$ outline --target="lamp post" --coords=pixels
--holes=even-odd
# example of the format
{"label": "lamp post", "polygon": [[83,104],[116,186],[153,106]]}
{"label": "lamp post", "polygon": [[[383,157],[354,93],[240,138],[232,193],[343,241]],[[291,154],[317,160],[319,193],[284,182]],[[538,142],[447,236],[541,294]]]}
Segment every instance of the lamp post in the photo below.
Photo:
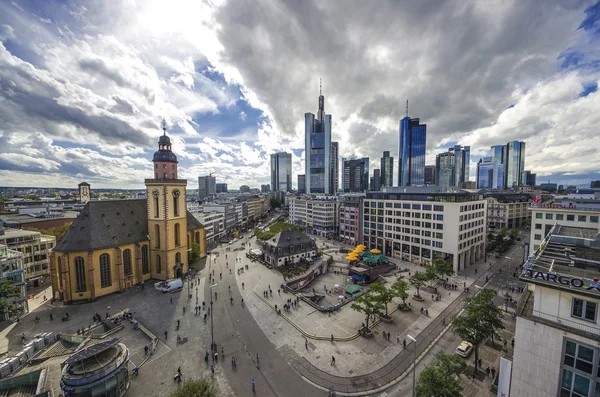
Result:
{"label": "lamp post", "polygon": [[218,285],[216,282],[215,284],[211,285],[210,288],[210,293],[211,297],[210,304],[210,310],[211,330],[211,354],[212,360],[214,363],[214,353],[213,349],[214,343],[213,320],[213,297],[212,288]]}
{"label": "lamp post", "polygon": [[414,350],[413,369],[413,377],[412,392],[412,396],[414,397],[415,395],[416,372],[416,358],[417,340],[413,337],[411,335],[407,335],[407,338],[414,342]]}

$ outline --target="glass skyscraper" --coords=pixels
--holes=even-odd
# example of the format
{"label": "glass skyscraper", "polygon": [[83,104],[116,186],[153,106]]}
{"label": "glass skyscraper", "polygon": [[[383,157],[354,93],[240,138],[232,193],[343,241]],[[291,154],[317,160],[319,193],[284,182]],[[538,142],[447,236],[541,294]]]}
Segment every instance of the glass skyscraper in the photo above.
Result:
{"label": "glass skyscraper", "polygon": [[476,185],[478,189],[502,189],[504,186],[504,165],[499,163],[498,161],[493,160],[493,157],[482,157],[477,165],[477,183]]}
{"label": "glass skyscraper", "polygon": [[332,142],[331,147],[331,182],[330,193],[335,195],[338,191],[339,187],[339,146],[338,142]]}
{"label": "glass skyscraper", "polygon": [[436,156],[436,177],[435,177],[437,186],[447,187],[454,186],[455,167],[455,163],[456,159],[453,149],[447,152],[443,152],[437,155]]}
{"label": "glass skyscraper", "polygon": [[381,187],[393,187],[393,162],[394,158],[390,156],[390,151],[384,151],[383,156],[380,163],[381,177]]}
{"label": "glass skyscraper", "polygon": [[274,192],[278,191],[289,192],[292,190],[292,157],[291,153],[279,152],[280,153],[271,154],[271,186]]}
{"label": "glass skyscraper", "polygon": [[369,159],[370,158],[365,158],[360,159],[363,161],[364,165],[364,171],[362,184],[363,188],[363,190],[368,190],[369,188],[370,174],[369,163]]}
{"label": "glass skyscraper", "polygon": [[364,174],[365,164],[364,159],[350,159],[342,158],[343,180],[343,192],[363,192],[368,189],[368,185],[364,186]]}
{"label": "glass skyscraper", "polygon": [[521,177],[524,170],[525,172],[525,142],[515,141],[508,142],[504,150],[505,159],[503,160],[505,175],[505,187],[509,188],[521,185]]}
{"label": "glass skyscraper", "polygon": [[331,115],[325,115],[324,106],[324,97],[321,92],[319,98],[319,109],[316,117],[311,113],[305,113],[305,168],[306,190],[306,194],[317,193],[331,194],[332,181],[331,150],[332,146],[331,137],[331,125],[332,127]]}
{"label": "glass skyscraper", "polygon": [[413,119],[407,116],[400,121],[399,128],[399,151],[398,157],[399,171],[398,186],[407,186],[424,185],[425,160],[426,146],[426,124],[420,124],[418,117]]}
{"label": "glass skyscraper", "polygon": [[454,153],[455,157],[454,166],[453,184],[449,186],[459,186],[460,183],[467,182],[469,181],[470,167],[470,146],[455,145],[454,148],[450,148],[449,151]]}

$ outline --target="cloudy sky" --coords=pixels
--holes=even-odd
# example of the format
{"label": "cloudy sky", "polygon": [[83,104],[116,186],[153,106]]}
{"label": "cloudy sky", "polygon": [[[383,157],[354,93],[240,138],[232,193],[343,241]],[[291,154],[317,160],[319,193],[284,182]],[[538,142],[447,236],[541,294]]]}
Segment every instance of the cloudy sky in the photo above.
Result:
{"label": "cloudy sky", "polygon": [[570,0],[518,1],[291,1],[261,0],[211,1],[149,0],[99,1],[7,1],[0,2],[0,186],[74,187],[84,179],[96,187],[139,188],[152,173],[151,160],[160,131],[160,120],[165,117],[180,163],[180,175],[195,189],[197,176],[212,173],[235,189],[244,184],[256,187],[269,181],[269,154],[289,150],[294,156],[294,176],[304,172],[304,112],[316,112],[320,77],[323,81],[326,112],[333,114],[333,139],[340,142],[341,156],[370,157],[377,164],[383,150],[398,151],[398,120],[405,115],[405,100],[409,100],[410,114],[428,125],[428,163],[433,164],[436,154],[457,143],[471,145],[473,181],[476,163],[493,145],[519,139],[528,142],[526,168],[538,174],[538,183],[545,181],[581,185],[600,178],[600,92],[600,2]]}

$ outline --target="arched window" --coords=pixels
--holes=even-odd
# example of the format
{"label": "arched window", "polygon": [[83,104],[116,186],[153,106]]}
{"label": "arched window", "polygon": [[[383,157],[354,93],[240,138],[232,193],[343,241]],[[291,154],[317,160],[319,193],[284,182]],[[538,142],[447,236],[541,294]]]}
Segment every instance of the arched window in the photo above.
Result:
{"label": "arched window", "polygon": [[159,225],[155,225],[155,237],[156,241],[155,242],[155,246],[156,248],[160,248],[160,227]]}
{"label": "arched window", "polygon": [[179,223],[176,223],[174,227],[175,243],[176,247],[180,245],[180,227]]}
{"label": "arched window", "polygon": [[173,196],[173,204],[174,216],[179,216],[179,197],[177,197]]}
{"label": "arched window", "polygon": [[149,273],[149,260],[148,245],[143,245],[142,248],[142,273],[145,274]]}
{"label": "arched window", "polygon": [[132,273],[131,253],[131,249],[125,249],[123,252],[123,257],[124,275],[127,276],[131,275]]}
{"label": "arched window", "polygon": [[157,255],[156,258],[156,273],[160,274],[162,271],[161,259],[160,255]]}
{"label": "arched window", "polygon": [[112,285],[111,275],[111,271],[110,256],[105,253],[100,256],[100,269],[101,287],[103,288],[108,287]]}
{"label": "arched window", "polygon": [[167,173],[163,173],[163,179],[168,179],[168,174]]}
{"label": "arched window", "polygon": [[195,241],[198,245],[200,242],[200,234],[201,233],[197,232],[195,234]]}
{"label": "arched window", "polygon": [[176,264],[180,264],[181,262],[181,253],[177,252],[176,255]]}
{"label": "arched window", "polygon": [[81,292],[86,291],[86,280],[85,263],[83,257],[79,256],[76,257],[74,262],[75,264],[76,292]]}
{"label": "arched window", "polygon": [[[158,197],[155,197],[154,200],[155,214],[155,218],[159,218],[160,214],[159,201]],[[157,180],[158,178],[158,173],[157,175]]]}

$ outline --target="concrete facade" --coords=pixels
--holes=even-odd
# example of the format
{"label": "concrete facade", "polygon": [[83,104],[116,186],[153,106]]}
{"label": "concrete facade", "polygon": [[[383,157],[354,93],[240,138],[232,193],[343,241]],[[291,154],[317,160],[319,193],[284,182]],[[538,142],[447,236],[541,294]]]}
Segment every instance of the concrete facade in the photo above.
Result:
{"label": "concrete facade", "polygon": [[365,196],[364,194],[358,194],[354,195],[340,195],[338,198],[339,204],[339,234],[340,240],[350,244],[359,244],[362,240],[363,200]]}
{"label": "concrete facade", "polygon": [[532,251],[536,251],[541,242],[555,223],[558,222],[564,226],[594,229],[599,230],[600,226],[599,220],[600,214],[600,209],[568,208],[553,204],[541,204],[535,205],[531,204],[529,208],[531,215],[531,219],[530,242]]}
{"label": "concrete facade", "polygon": [[488,213],[487,214],[487,232],[492,233],[497,232],[504,228],[509,229],[520,228],[528,224],[530,220],[529,204],[530,198],[528,195],[494,195],[492,196],[486,196]]}
{"label": "concrete facade", "polygon": [[19,317],[28,312],[27,296],[25,284],[23,258],[23,254],[18,251],[9,249],[7,246],[0,244],[0,279],[7,279],[11,281],[13,285],[17,286],[19,291],[19,295],[15,297],[3,298],[8,300],[9,303],[12,303],[12,308],[6,313],[0,313],[0,319],[3,321]]}
{"label": "concrete facade", "polygon": [[332,237],[338,235],[339,225],[339,202],[336,197],[327,196],[311,198],[307,197],[290,199],[290,207],[289,211],[291,223],[305,227],[308,234],[313,234],[324,237]]}
{"label": "concrete facade", "polygon": [[17,250],[23,254],[23,261],[26,279],[32,282],[37,278],[50,276],[50,257],[52,250],[56,244],[56,237],[42,234],[39,232],[16,229],[4,229],[2,233],[0,229],[0,244],[4,244],[10,249]]}

